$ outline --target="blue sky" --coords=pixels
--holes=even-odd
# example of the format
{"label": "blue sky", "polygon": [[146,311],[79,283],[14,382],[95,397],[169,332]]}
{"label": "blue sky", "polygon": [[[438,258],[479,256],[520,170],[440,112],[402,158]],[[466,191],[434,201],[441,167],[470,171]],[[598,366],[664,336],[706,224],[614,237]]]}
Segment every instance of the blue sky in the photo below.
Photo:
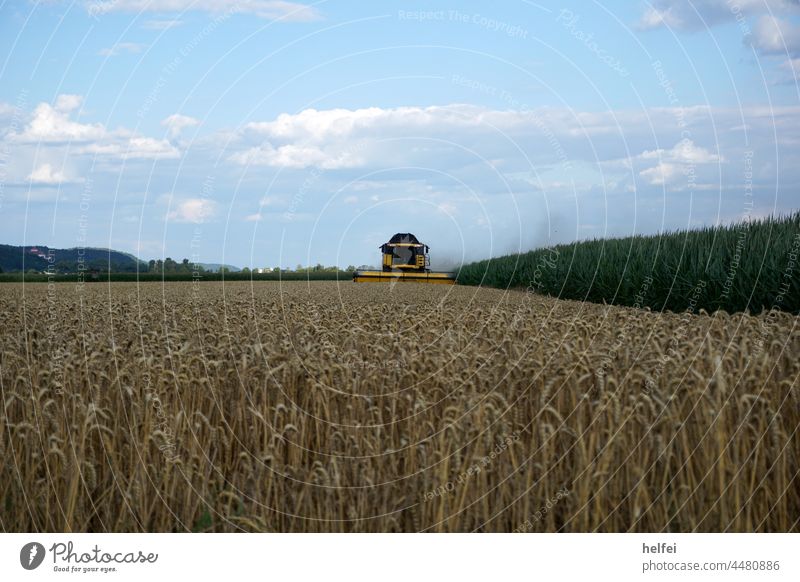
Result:
{"label": "blue sky", "polygon": [[0,7],[0,243],[97,246],[129,251],[145,259],[167,257],[258,267],[299,264],[376,264],[378,246],[396,231],[411,231],[431,246],[434,264],[439,266],[578,239],[658,232],[790,211],[800,207],[800,110],[796,68],[800,65],[800,6],[791,0],[719,0],[632,2],[384,2],[329,1],[311,4],[266,0],[112,0],[81,2],[3,2]]}

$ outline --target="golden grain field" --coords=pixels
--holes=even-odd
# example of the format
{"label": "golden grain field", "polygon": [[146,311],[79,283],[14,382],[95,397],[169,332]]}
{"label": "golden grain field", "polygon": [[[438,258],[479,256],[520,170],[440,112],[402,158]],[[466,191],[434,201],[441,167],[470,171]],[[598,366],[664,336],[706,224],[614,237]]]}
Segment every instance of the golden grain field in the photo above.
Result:
{"label": "golden grain field", "polygon": [[355,284],[350,282],[186,284],[0,285],[0,389],[4,411],[0,417],[0,527],[4,531],[256,531],[279,532],[334,531],[570,531],[800,531],[800,415],[798,318],[788,315],[666,314],[558,300],[529,294],[458,286]]}

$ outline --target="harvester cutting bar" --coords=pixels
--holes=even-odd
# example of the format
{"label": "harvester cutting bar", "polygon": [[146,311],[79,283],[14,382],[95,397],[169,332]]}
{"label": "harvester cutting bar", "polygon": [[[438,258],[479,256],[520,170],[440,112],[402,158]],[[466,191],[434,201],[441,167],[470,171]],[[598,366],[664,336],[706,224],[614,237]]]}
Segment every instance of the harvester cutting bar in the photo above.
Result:
{"label": "harvester cutting bar", "polygon": [[366,271],[355,271],[353,278],[353,282],[410,282],[436,284],[444,284],[451,285],[455,284],[455,277],[453,273],[441,272],[421,272],[365,270]]}

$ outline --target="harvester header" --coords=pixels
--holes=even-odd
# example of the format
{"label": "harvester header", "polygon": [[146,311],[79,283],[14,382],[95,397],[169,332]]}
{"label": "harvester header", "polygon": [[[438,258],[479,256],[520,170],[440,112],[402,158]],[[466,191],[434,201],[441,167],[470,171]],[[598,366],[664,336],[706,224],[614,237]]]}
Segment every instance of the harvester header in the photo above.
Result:
{"label": "harvester header", "polygon": [[409,282],[447,284],[455,284],[455,274],[448,272],[438,272],[430,270],[429,246],[422,243],[412,233],[397,233],[380,247],[382,255],[382,270],[359,270],[355,272],[353,278],[354,282]]}

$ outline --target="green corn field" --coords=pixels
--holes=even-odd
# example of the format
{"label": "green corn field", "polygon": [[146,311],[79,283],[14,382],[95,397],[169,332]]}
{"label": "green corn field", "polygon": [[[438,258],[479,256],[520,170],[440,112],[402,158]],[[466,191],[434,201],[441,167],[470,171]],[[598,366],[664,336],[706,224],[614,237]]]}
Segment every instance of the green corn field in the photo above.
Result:
{"label": "green corn field", "polygon": [[463,266],[458,273],[458,283],[506,288],[524,288],[532,292],[568,299],[680,312],[690,309],[694,310],[759,313],[764,310],[777,309],[794,313],[800,313],[800,212],[787,216],[753,220],[730,225],[653,235],[578,242],[480,261]]}

